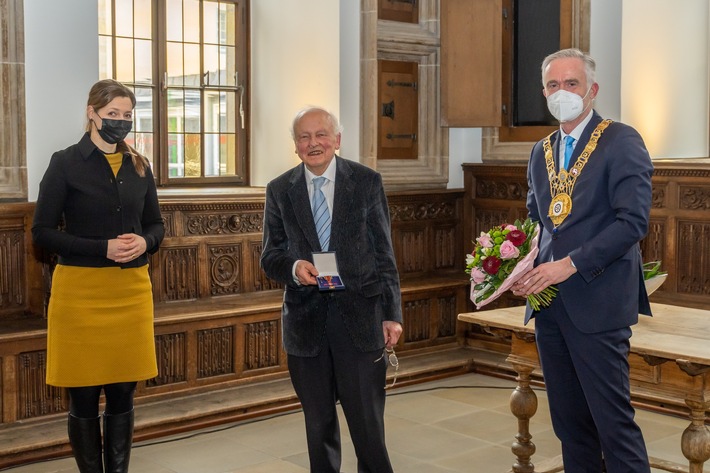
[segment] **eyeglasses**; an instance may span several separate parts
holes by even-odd
[[[397,379],[398,369],[399,365],[398,358],[393,348],[387,348],[385,347],[382,354],[379,358],[374,361],[376,363],[386,358],[388,365],[395,368],[395,372],[393,380],[390,386],[385,385],[385,389],[392,388],[395,384]]]

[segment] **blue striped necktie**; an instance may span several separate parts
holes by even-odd
[[[321,176],[313,179],[314,189],[312,201],[312,210],[316,228],[322,252],[323,251],[327,251],[329,244],[331,228],[331,219],[324,193],[321,188],[326,183],[326,178]]]
[[[568,169],[571,157],[573,152],[575,140],[576,139],[569,135],[565,137],[564,169]]]

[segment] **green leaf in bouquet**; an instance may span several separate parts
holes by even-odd
[[[654,261],[648,262],[643,264],[643,272],[644,280],[647,280],[653,277],[661,275],[666,274],[666,272],[660,271],[661,263],[660,259],[659,261]]]

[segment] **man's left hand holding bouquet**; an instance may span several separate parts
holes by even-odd
[[[526,297],[532,294],[539,294],[550,286],[558,284],[566,280],[578,271],[573,264],[571,258],[568,256],[560,260],[540,264],[529,271],[514,283],[511,289],[514,295]]]

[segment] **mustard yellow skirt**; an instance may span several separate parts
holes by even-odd
[[[158,375],[154,340],[152,288],[147,265],[137,268],[122,269],[117,267],[93,268],[57,265],[53,275],[50,301],[48,309],[47,384],[60,387],[94,386],[120,382],[138,381],[152,378]]]

